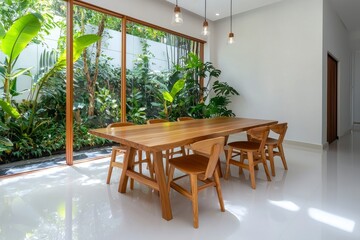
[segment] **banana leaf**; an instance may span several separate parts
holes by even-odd
[[[41,27],[40,18],[38,14],[28,14],[18,19],[14,23],[6,33],[4,37],[1,39],[0,46],[1,51],[9,58],[9,62],[14,61],[25,48],[38,33]]]

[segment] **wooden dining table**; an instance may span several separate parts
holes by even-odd
[[[218,117],[219,118],[201,119],[179,122],[168,122],[149,125],[137,125],[115,128],[103,128],[90,130],[89,133],[127,146],[127,150],[124,159],[122,172],[119,185],[119,193],[126,193],[127,183],[129,177],[154,189],[159,191],[162,213],[162,217],[167,220],[172,220],[172,213],[167,186],[166,176],[163,163],[162,151],[168,150],[173,148],[187,145],[205,139],[221,136],[228,136],[232,134],[242,132],[254,127],[269,125],[277,123],[277,121],[271,120],[265,120],[244,118]],[[135,154],[138,149],[153,153],[154,169],[156,178],[154,179],[134,171],[133,165]]]

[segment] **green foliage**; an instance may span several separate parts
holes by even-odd
[[[101,120],[100,126],[105,126],[113,122],[118,122],[120,119],[120,103],[119,98],[117,98],[109,90],[105,88],[101,88],[97,93],[96,98],[97,108],[99,111],[99,115],[104,116]]]
[[[38,34],[38,35],[33,38],[31,42],[38,44],[43,43],[45,35],[48,35],[50,30],[55,28],[57,26],[57,22],[54,19],[55,14],[55,10],[65,6],[65,3],[62,1],[52,0],[48,0],[39,2],[39,0],[7,0],[5,1],[0,1],[0,25],[4,25],[4,29],[9,29],[12,24],[18,19],[25,15],[30,13],[41,12],[42,18],[42,28]]]
[[[9,129],[5,124],[0,121],[0,134],[1,132],[0,139],[0,154],[5,151],[7,151],[11,150],[13,144],[8,138],[1,136],[4,134],[2,133],[9,130]],[[2,160],[0,155],[0,164]]]
[[[0,48],[3,53],[7,56],[9,62],[12,64],[13,62],[31,41],[38,33],[40,31],[41,25],[40,20],[42,19],[41,15],[37,14],[29,14],[22,17],[16,21],[14,23],[10,28],[5,34],[0,43]]]
[[[12,97],[18,95],[16,89],[17,77],[24,74],[29,74],[29,70],[32,68],[22,68],[13,70],[14,65],[19,55],[38,33],[40,29],[41,25],[40,21],[41,17],[37,14],[29,14],[20,18],[16,21],[13,24],[5,34],[0,40],[0,49],[6,56],[4,64],[1,65],[0,78],[2,79],[4,95],[4,102],[6,102],[1,105],[9,110],[4,113],[5,123],[8,123],[12,114],[8,112],[16,113],[16,109],[11,105]]]
[[[10,115],[11,117],[16,118],[20,117],[20,115],[16,108],[12,107],[9,103],[1,99],[0,100],[0,108],[2,108],[4,112]]]
[[[63,69],[66,65],[66,52],[64,51],[60,56],[56,63],[51,67],[46,66],[44,72],[44,67],[40,69],[40,71],[37,76],[39,76],[35,83],[35,88],[34,99],[32,99],[33,104],[32,109],[30,113],[29,122],[27,130],[28,134],[32,133],[37,127],[34,124],[34,119],[36,114],[39,94],[40,94],[43,87],[50,78]],[[89,35],[84,35],[74,39],[73,46],[73,60],[75,63],[80,56],[83,50],[90,45],[99,40],[99,36],[92,34],[87,34]],[[44,62],[49,63],[54,62],[54,59],[50,59],[52,55],[45,52],[40,60],[44,66]]]

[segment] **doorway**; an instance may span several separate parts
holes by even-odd
[[[329,144],[338,139],[337,130],[337,111],[338,106],[337,102],[338,70],[338,61],[333,57],[329,54],[328,53],[327,62],[327,141]]]

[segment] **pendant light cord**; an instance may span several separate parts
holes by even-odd
[[[230,0],[231,4],[230,2],[230,32],[232,32],[232,0]]]
[[[206,12],[207,6],[207,0],[205,0],[205,22],[207,18]]]

